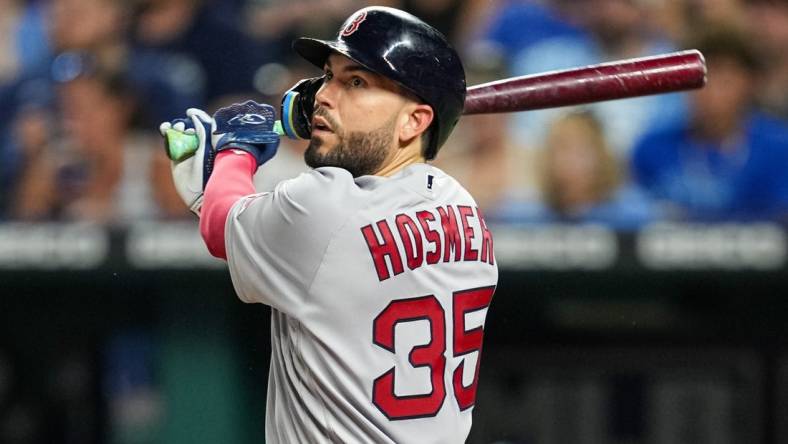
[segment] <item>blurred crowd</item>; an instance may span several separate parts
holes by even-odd
[[[408,10],[444,32],[462,55],[470,86],[506,77],[694,48],[705,53],[709,70],[707,86],[702,90],[533,112],[465,116],[434,162],[470,189],[491,224],[601,223],[626,232],[656,221],[739,222],[766,221],[788,224],[788,2],[782,0],[394,0],[375,2]],[[349,13],[369,3],[347,0],[0,0],[0,221],[88,221],[120,225],[142,220],[193,219],[175,192],[157,126],[194,106],[213,112],[221,106],[250,98],[278,106],[283,92],[300,79],[320,74],[293,54],[289,42],[301,35],[331,38]],[[107,420],[95,405],[104,402],[112,405],[111,420],[126,424],[153,424],[138,412],[155,412],[148,365],[150,340],[131,336],[108,344],[104,359],[79,354],[92,346],[52,351],[54,365],[42,365],[35,348],[27,356],[0,342],[0,443],[96,442]],[[261,168],[255,179],[260,190],[271,189],[277,182],[304,172],[304,143],[284,139],[276,157]],[[107,374],[100,388],[90,382],[100,370]],[[51,381],[39,387],[29,381]],[[110,442],[140,442],[117,438]]]
[[[491,223],[522,224],[559,223],[602,223],[618,230],[632,230],[655,221],[788,221],[788,3],[781,0],[440,0],[428,1],[376,1],[410,11],[443,31],[462,55],[470,85],[508,77],[693,48],[703,51],[709,67],[708,84],[703,90],[531,112],[464,117],[435,164],[460,180],[473,194]],[[190,216],[175,192],[157,128],[159,123],[182,115],[189,106],[210,111],[244,98],[279,105],[282,93],[299,79],[319,74],[289,49],[292,38],[302,35],[330,38],[350,12],[369,3],[360,1],[276,0],[0,0],[0,165],[0,220],[85,220],[111,224],[186,218]],[[262,190],[306,170],[302,157],[305,144],[284,139],[277,158],[262,167],[255,179]]]

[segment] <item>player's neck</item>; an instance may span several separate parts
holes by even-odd
[[[426,160],[422,154],[420,144],[414,144],[407,147],[397,149],[393,154],[374,175],[386,177],[394,175],[403,169],[413,164],[420,163],[424,163]]]

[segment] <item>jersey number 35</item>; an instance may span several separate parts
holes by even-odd
[[[409,353],[409,362],[414,367],[429,367],[432,389],[430,393],[400,396],[395,394],[395,368],[393,367],[374,380],[372,399],[375,406],[391,420],[401,420],[435,416],[443,405],[447,391],[444,383],[446,367],[446,323],[445,310],[434,295],[392,301],[374,320],[373,343],[395,354],[395,327],[399,323],[428,320],[431,337],[430,343],[413,347]],[[453,357],[459,357],[477,351],[478,355],[472,383],[467,386],[463,385],[464,359],[454,368],[452,377],[453,393],[461,411],[473,406],[475,402],[478,374],[483,337],[483,327],[466,330],[465,314],[488,308],[494,292],[494,286],[453,292],[452,302],[453,342]]]

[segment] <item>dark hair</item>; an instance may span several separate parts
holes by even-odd
[[[423,132],[421,136],[422,146],[422,154],[425,156],[426,160],[430,160],[434,159],[434,158],[437,153],[427,153],[430,149],[431,143],[431,139],[433,135],[433,131],[434,125],[431,123],[429,127]]]
[[[581,125],[587,130],[588,144],[598,162],[597,169],[594,173],[593,188],[593,196],[596,202],[604,202],[612,197],[623,180],[623,172],[620,164],[612,150],[606,137],[602,123],[592,111],[582,109],[577,111],[570,111],[552,120],[549,125],[549,132],[542,161],[549,162],[557,146],[551,144],[552,136],[570,125]],[[567,209],[561,199],[563,188],[552,175],[552,168],[543,168],[542,175],[542,183],[545,201],[554,209],[560,213],[566,213]]]
[[[723,58],[729,58],[738,62],[741,66],[754,73],[759,71],[762,67],[762,63],[751,43],[751,36],[740,29],[736,27],[727,25],[715,25],[708,27],[691,37],[688,42],[691,47],[700,50],[708,61]]]

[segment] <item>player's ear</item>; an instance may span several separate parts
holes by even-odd
[[[403,109],[404,112],[401,117],[402,124],[400,128],[399,137],[401,146],[407,145],[416,138],[421,136],[429,127],[434,117],[433,111],[430,105],[419,103],[411,103]]]

